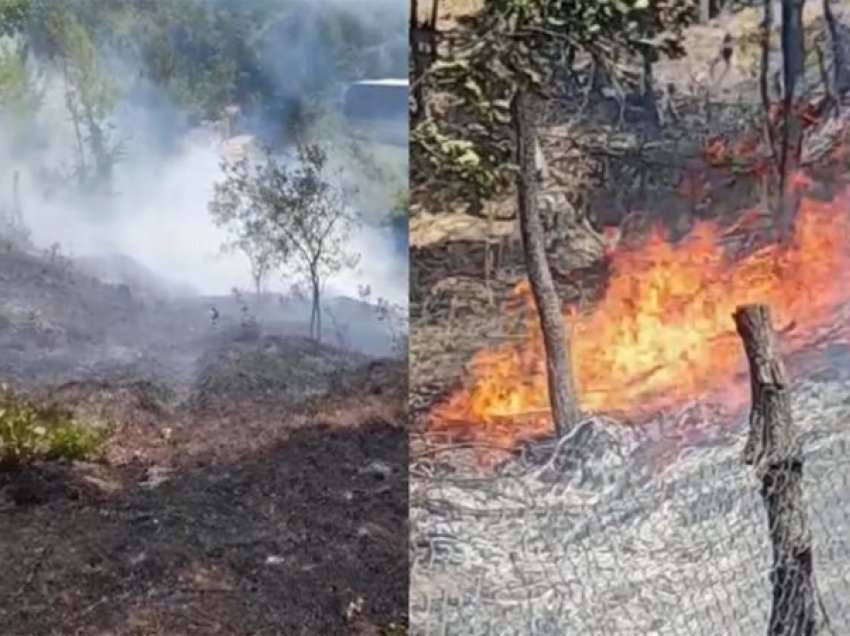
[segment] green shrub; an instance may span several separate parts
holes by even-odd
[[[76,421],[71,413],[55,405],[41,405],[17,396],[5,386],[0,386],[0,468],[13,469],[39,459],[85,459],[94,456],[102,445],[103,438],[102,434]]]

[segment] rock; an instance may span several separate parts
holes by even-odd
[[[381,480],[387,479],[393,474],[394,470],[389,464],[381,460],[374,460],[361,470],[362,475],[363,473]]]
[[[146,470],[146,479],[139,484],[144,488],[151,489],[155,488],[170,480],[171,469],[159,466],[152,466]]]
[[[94,489],[99,495],[110,496],[117,494],[121,489],[121,484],[115,481],[101,478],[90,475],[82,476],[81,482],[86,485]]]

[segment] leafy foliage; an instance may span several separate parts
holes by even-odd
[[[394,198],[394,202],[392,210],[392,214],[393,218],[408,218],[410,209],[410,205],[409,192],[405,189],[397,192]]]
[[[27,49],[21,45],[8,42],[4,43],[0,42],[0,112],[7,126],[14,129],[14,124],[29,117],[40,107],[43,96],[43,90],[38,78],[27,65]]]
[[[386,41],[391,34],[401,34],[406,27],[401,11],[387,12],[393,0],[364,7],[358,3],[310,2],[303,0],[253,0],[246,2],[227,0],[80,0],[60,3],[53,0],[0,0],[0,34],[22,35],[38,56],[54,57],[62,50],[53,26],[57,21],[76,24],[99,50],[120,61],[125,72],[128,67],[139,71],[139,78],[163,87],[174,103],[204,118],[219,114],[225,106],[236,101],[243,105],[273,110],[285,100],[309,100],[326,93],[336,80],[356,79],[385,71],[389,57],[376,54],[375,44]],[[395,65],[402,70],[406,67],[402,59]]]
[[[311,334],[318,340],[321,336],[321,291],[327,278],[343,269],[355,266],[360,256],[349,251],[346,246],[358,219],[345,201],[349,194],[334,184],[343,183],[342,174],[327,175],[327,155],[319,145],[303,144],[298,146],[295,168],[285,159],[276,158],[268,148],[259,162],[246,157],[234,163],[222,163],[225,179],[216,185],[214,198],[209,207],[216,223],[232,230],[231,245],[261,257],[264,262],[286,268],[287,274],[294,273],[305,278],[311,288],[313,303]]]
[[[30,3],[30,0],[0,0],[0,35],[12,35],[20,30],[27,17]]]
[[[103,439],[100,433],[76,421],[70,413],[55,406],[48,406],[32,403],[17,396],[6,387],[0,387],[0,468],[13,469],[39,459],[84,459],[93,456],[101,446]]]
[[[550,95],[559,81],[559,72],[572,71],[571,64],[581,55],[592,60],[598,72],[623,89],[637,84],[642,77],[635,60],[647,58],[651,63],[657,55],[677,56],[684,53],[681,46],[681,30],[695,18],[695,4],[674,0],[494,0],[487,3],[471,31],[464,31],[451,42],[451,57],[437,62],[430,70],[428,81],[431,90],[445,92],[453,98],[463,124],[453,129],[444,117],[425,120],[413,133],[414,154],[425,160],[436,173],[472,185],[477,195],[485,196],[505,185],[512,146],[505,127],[510,118],[509,105],[515,91],[519,88]]]
[[[91,34],[76,16],[69,11],[58,9],[49,13],[45,25],[46,33],[50,39],[53,55],[59,58],[65,84],[65,102],[77,135],[77,162],[76,171],[79,182],[82,186],[93,189],[109,186],[114,165],[120,156],[121,145],[110,138],[110,126],[109,119],[118,96],[117,87],[105,69]]]

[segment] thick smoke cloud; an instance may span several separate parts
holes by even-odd
[[[124,143],[124,156],[115,168],[115,195],[100,199],[75,199],[49,191],[44,171],[70,165],[74,146],[74,133],[64,102],[63,84],[57,71],[46,70],[43,76],[45,95],[34,129],[23,131],[0,125],[0,203],[10,198],[12,174],[19,170],[23,213],[37,247],[44,248],[59,242],[64,252],[75,257],[126,254],[182,291],[188,288],[200,294],[227,294],[233,288],[252,289],[248,260],[241,253],[223,254],[220,249],[227,232],[214,226],[207,208],[216,181],[220,179],[221,139],[215,132],[190,128],[191,121],[154,85],[139,79],[126,91],[113,116],[113,136]],[[338,79],[340,64],[327,53],[315,3],[306,3],[306,8],[275,28],[287,30],[295,23],[308,27],[294,39],[270,39],[275,48],[268,50],[269,75],[279,88],[281,99],[295,97],[306,81],[331,85]],[[407,297],[407,257],[388,228],[367,225],[351,239],[353,249],[363,255],[357,271],[345,272],[328,282],[327,293],[356,296],[358,285],[369,284],[375,294],[403,304]],[[391,168],[395,174],[390,183],[375,182],[346,148],[342,135],[324,133],[316,139],[331,147],[335,163],[342,164],[350,179],[358,183],[366,205],[384,205],[393,199],[394,189],[406,186],[406,150],[400,148]],[[366,22],[379,14],[397,16],[392,22],[405,26],[404,3],[377,0],[371,3],[341,3],[350,15]],[[388,37],[387,42],[375,42],[375,54],[386,56],[386,72],[406,71],[406,50],[396,51],[394,38]],[[294,280],[285,274],[269,279],[270,290],[286,291]],[[140,75],[117,56],[109,60],[111,68],[121,69],[126,78]],[[369,31],[367,22],[362,23],[362,33]]]

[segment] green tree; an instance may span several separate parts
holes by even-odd
[[[10,42],[0,42],[0,114],[8,127],[13,128],[23,120],[29,119],[40,107],[43,96],[43,88],[37,75],[27,63],[27,51],[26,46]]]
[[[451,55],[434,63],[428,74],[429,90],[448,92],[459,113],[457,126],[450,118],[434,117],[423,120],[411,134],[413,174],[431,174],[436,180],[463,181],[471,198],[488,198],[510,183],[513,161],[509,104],[519,88],[541,95],[550,94],[581,56],[592,60],[592,82],[607,81],[622,94],[629,89],[649,85],[647,68],[659,55],[682,56],[681,33],[696,17],[696,5],[689,0],[492,0],[475,19],[471,29],[445,35]]]
[[[491,0],[477,17],[475,27],[452,42],[453,58],[437,62],[431,69],[431,84],[451,94],[459,104],[463,128],[451,130],[446,118],[430,118],[418,125],[412,138],[414,156],[426,159],[437,174],[472,185],[472,196],[483,200],[507,184],[511,175],[516,177],[518,214],[530,284],[538,311],[546,354],[549,397],[555,432],[563,436],[577,423],[578,415],[571,365],[570,344],[545,252],[543,227],[537,207],[537,195],[544,168],[536,134],[540,99],[554,96],[551,88],[563,79],[558,70],[570,69],[579,53],[592,62],[590,87],[595,89],[600,77],[615,87],[624,101],[627,88],[639,88],[643,97],[651,99],[651,67],[658,54],[681,55],[680,31],[693,17],[694,4],[671,0]]]
[[[0,35],[5,35],[9,36],[19,32],[26,20],[30,9],[30,0],[0,0]]]
[[[321,297],[326,280],[343,269],[355,267],[360,256],[348,250],[346,243],[358,220],[352,209],[346,204],[347,193],[335,184],[343,182],[341,174],[328,174],[326,153],[319,145],[303,144],[297,147],[297,164],[293,168],[267,150],[261,160],[253,161],[248,158],[222,165],[225,175],[223,181],[216,184],[214,197],[209,208],[216,223],[232,231],[232,244],[261,258],[263,262],[277,265],[302,276],[310,287],[312,299],[310,334],[316,341],[321,341],[322,329]]]

